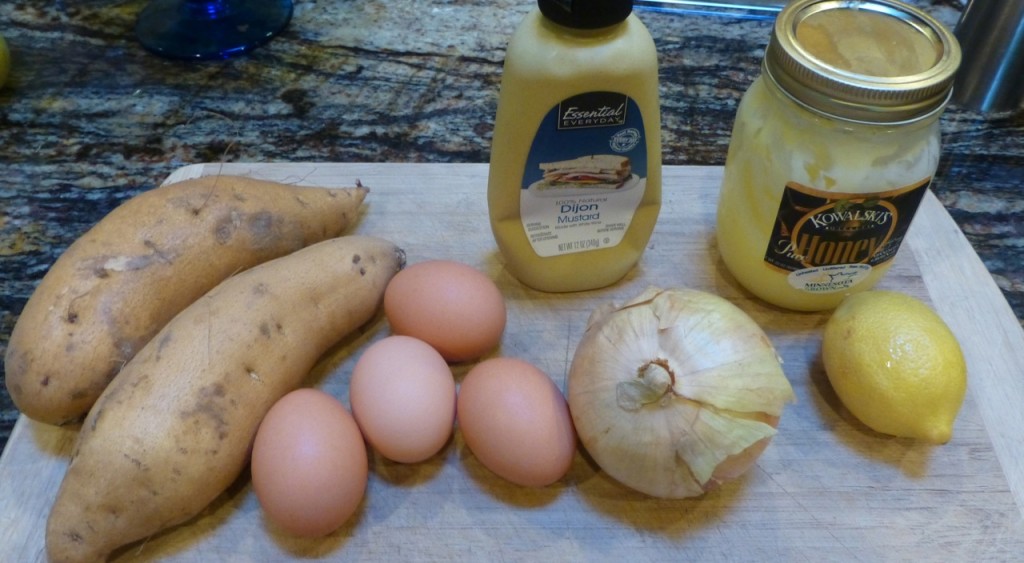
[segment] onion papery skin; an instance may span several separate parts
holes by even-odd
[[[696,497],[744,473],[756,461],[773,437],[785,404],[793,401],[795,397],[770,339],[751,317],[731,302],[714,294],[685,288],[663,289],[652,287],[621,306],[610,304],[595,311],[576,350],[567,380],[567,399],[580,442],[600,468],[622,484],[659,499]]]

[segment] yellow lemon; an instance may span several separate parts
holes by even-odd
[[[890,291],[869,291],[848,297],[835,310],[825,326],[822,344],[822,358],[830,382],[844,406],[864,424],[876,431],[890,435],[920,439],[935,443],[946,443],[951,438],[953,423],[962,405],[966,389],[966,364],[958,341],[943,320],[923,302],[906,294]]]

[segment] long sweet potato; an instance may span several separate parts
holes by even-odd
[[[46,535],[47,552],[52,563],[100,561],[117,547],[146,537],[197,515],[236,479],[247,463],[250,446],[262,418],[277,399],[300,385],[320,356],[340,339],[372,318],[382,299],[384,287],[404,263],[404,254],[393,244],[380,238],[347,236],[317,244],[253,268],[223,282],[169,322],[116,376],[86,417],[74,453],[48,520]]]
[[[80,420],[116,373],[168,320],[231,274],[343,233],[355,219],[368,190],[362,187],[335,189],[301,187],[234,176],[210,176],[166,185],[136,196],[119,206],[73,243],[50,268],[27,303],[12,332],[5,358],[7,388],[17,407],[32,419],[57,424]]]

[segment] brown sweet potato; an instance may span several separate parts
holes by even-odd
[[[388,241],[371,237],[348,236],[326,241],[253,268],[223,282],[169,322],[117,375],[87,415],[73,456],[48,520],[46,535],[47,552],[52,563],[100,561],[117,547],[146,537],[197,515],[235,480],[248,462],[249,449],[261,419],[277,399],[300,385],[320,356],[339,340],[372,318],[382,299],[385,286],[404,263],[404,253]]]
[[[52,266],[26,304],[12,332],[5,358],[7,388],[17,407],[32,419],[57,424],[81,419],[112,378],[156,332],[176,314],[228,276],[255,265],[343,233],[355,219],[368,190],[363,187],[332,189],[293,186],[235,176],[209,176],[166,185],[136,196],[119,206],[71,245]]]

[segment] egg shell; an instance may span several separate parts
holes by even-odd
[[[442,356],[429,344],[409,336],[393,335],[373,343],[360,357],[354,366],[350,383],[349,395],[354,418],[371,446],[387,459],[403,463],[416,463],[430,458],[443,448],[453,433],[456,402],[456,388],[450,367]]]
[[[560,390],[546,374],[528,362],[514,358],[499,357],[483,361],[470,370],[459,387],[457,406],[458,426],[468,448],[484,466],[510,482],[528,487],[543,487],[556,482],[569,471],[576,451],[576,435],[566,400]]]
[[[395,275],[386,288],[384,299],[384,310],[394,334],[411,336],[429,343],[449,362],[459,362],[480,358],[498,346],[506,324],[507,312],[503,296],[493,281],[483,273],[468,265],[448,260],[431,260],[410,265]]]
[[[365,443],[355,421],[342,404],[330,395],[315,389],[299,389],[286,395],[274,404],[260,424],[252,449],[251,471],[253,487],[267,519],[289,534],[302,537],[320,537],[337,529],[354,514],[364,496],[368,480],[368,459]]]

